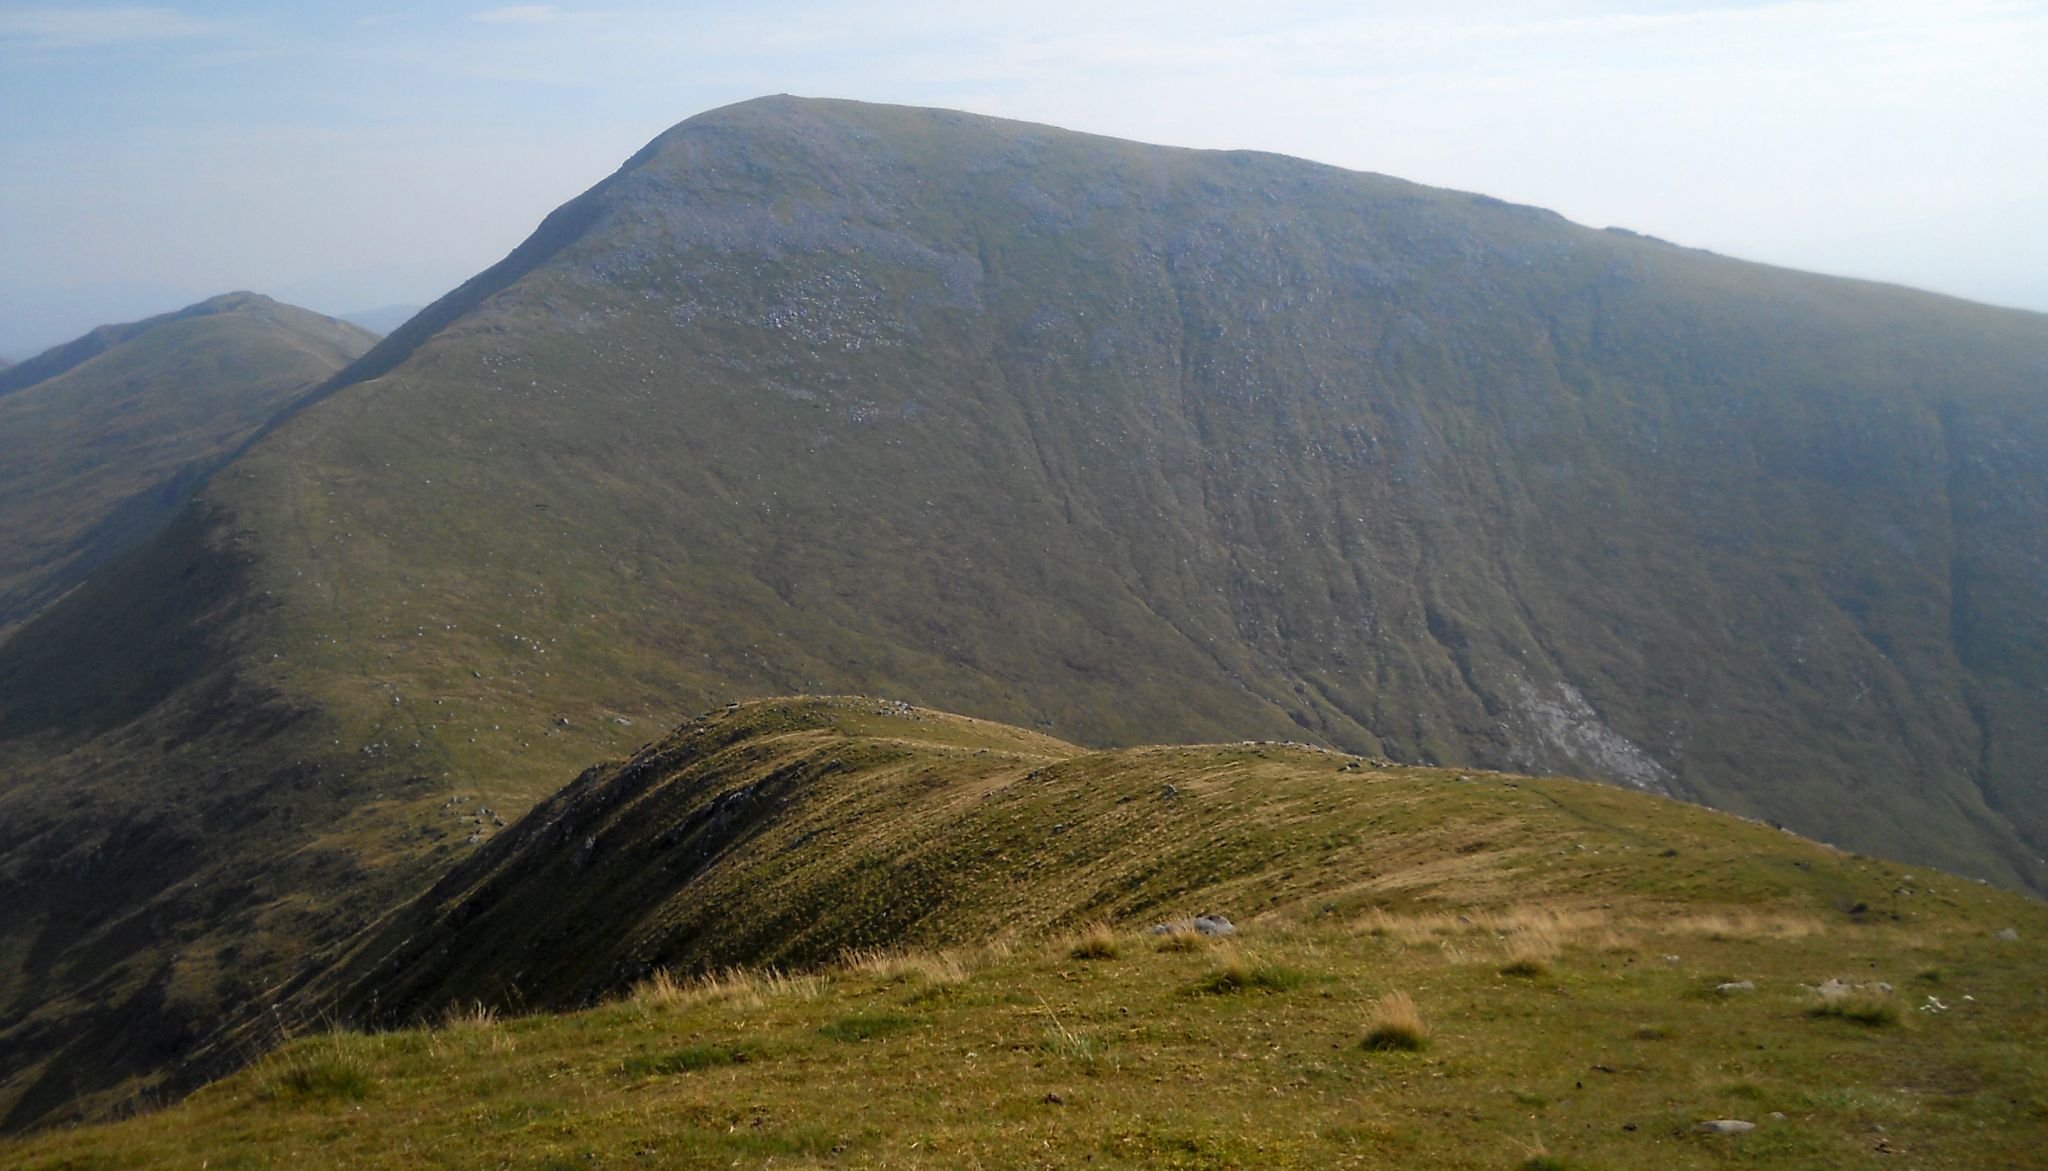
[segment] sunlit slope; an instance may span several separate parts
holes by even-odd
[[[1853,1166],[1876,1159],[1924,1168],[2026,1168],[2046,1138],[2048,1008],[2038,982],[2048,908],[1940,873],[1852,857],[1734,817],[1597,784],[1399,766],[1273,743],[1088,752],[1023,731],[867,698],[755,702],[708,714],[643,752],[586,773],[379,930],[338,980],[301,988],[267,1024],[317,1008],[321,1027],[424,1019],[432,1028],[308,1036],[169,1110],[115,1126],[78,1128],[0,1147],[9,1166],[670,1166],[1667,1168]],[[1230,916],[1234,939],[1152,935],[1153,924],[1197,912]],[[1410,997],[1421,1032],[1385,1032],[1386,997]],[[773,961],[780,965],[690,980],[695,968]],[[1714,1118],[1754,1123],[1741,1135],[1697,1134]],[[597,1004],[561,1017],[531,1009]]]
[[[1596,775],[1781,820],[1821,837],[2018,882],[2039,878],[2044,659],[2040,568],[2048,522],[2048,318],[1744,264],[1488,200],[1270,156],[1168,150],[941,112],[772,98],[692,118],[555,217],[520,251],[385,342],[342,390],[265,443],[210,495],[252,530],[291,682],[354,719],[364,743],[421,744],[480,785],[567,770],[626,743],[612,724],[751,693],[846,690],[901,695],[1101,744],[1243,735],[1302,735],[1398,758]]]
[[[105,327],[7,372],[0,380],[0,633],[20,622],[104,563],[142,542],[162,526],[220,460],[294,398],[332,376],[374,344],[376,336],[356,327],[249,293],[236,292],[146,322]]]
[[[507,1010],[577,1007],[620,991],[662,967],[684,974],[735,965],[814,966],[851,949],[976,943],[1073,929],[1096,919],[1135,924],[1217,911],[1235,918],[1354,919],[1367,909],[1478,914],[1536,905],[1560,912],[1618,908],[1643,916],[1766,912],[1847,924],[1951,913],[2016,914],[2016,901],[1944,876],[1939,900],[1902,885],[1900,866],[1842,854],[1755,822],[1588,782],[1405,767],[1277,743],[1087,751],[1013,729],[868,698],[764,700],[714,712],[626,759],[590,771],[518,822],[362,942],[348,961],[293,996],[301,1018],[397,1024],[477,1001]]]

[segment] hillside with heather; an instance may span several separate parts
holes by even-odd
[[[1268,155],[1172,150],[942,111],[773,97],[699,115],[661,136],[494,267],[409,320],[216,472],[157,536],[92,575],[0,647],[0,1110],[16,1126],[207,1075],[220,1022],[334,960],[591,762],[627,753],[690,711],[757,694],[865,693],[939,706],[1092,748],[1167,742],[1290,739],[1410,764],[1585,776],[1768,820],[1845,847],[2039,891],[2048,818],[2039,727],[2048,726],[2048,317],[1734,261],[1480,197]]]

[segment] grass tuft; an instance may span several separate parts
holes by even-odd
[[[278,1103],[299,1103],[315,1101],[361,1101],[369,1096],[376,1084],[369,1064],[341,1034],[336,1033],[321,1041],[288,1052],[275,1059],[272,1067],[259,1080],[258,1096]]]
[[[1103,922],[1089,925],[1072,945],[1069,953],[1072,958],[1080,960],[1114,959],[1119,954],[1120,946],[1119,939],[1111,927]]]
[[[678,979],[664,967],[636,984],[627,995],[628,1002],[648,1008],[674,1009],[704,1003],[727,1003],[750,1008],[760,1008],[775,1000],[811,1000],[819,996],[824,980],[814,975],[789,975],[773,969],[755,970],[733,968],[707,973],[689,979]]]
[[[1240,955],[1232,955],[1195,986],[1196,993],[1211,995],[1227,995],[1251,991],[1282,992],[1299,988],[1306,978],[1299,971],[1275,963],[1255,961]]]
[[[1188,926],[1176,924],[1155,936],[1155,950],[1163,952],[1195,952],[1205,950],[1209,944],[1209,938]]]
[[[1885,1027],[1899,1024],[1903,1018],[1903,1012],[1896,998],[1888,993],[1872,989],[1859,989],[1845,992],[1823,994],[1822,999],[1808,1011],[1811,1016],[1837,1018],[1872,1027]]]
[[[957,953],[872,949],[868,950],[850,950],[842,955],[842,964],[849,970],[874,976],[887,981],[913,984],[927,989],[955,987],[967,983],[970,974],[965,963]]]
[[[1427,1044],[1428,1030],[1413,999],[1405,991],[1394,991],[1379,999],[1369,1020],[1363,1044],[1367,1049],[1382,1050],[1420,1051]]]

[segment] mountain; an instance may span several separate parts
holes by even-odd
[[[3,372],[15,364],[13,361],[3,356],[0,356],[0,372]]]
[[[511,257],[403,326],[207,497],[247,527],[302,689],[360,712],[363,742],[412,743],[455,777],[559,775],[616,744],[608,723],[759,692],[890,693],[1096,742],[1305,735],[1393,757],[1600,776],[1780,821],[1833,840],[2017,883],[2039,881],[2048,825],[2037,745],[2048,645],[2040,601],[2048,440],[2048,318],[1727,260],[1497,202],[1269,156],[1167,150],[940,112],[770,98],[691,119],[554,215]],[[429,735],[392,694],[441,700]]]
[[[262,1018],[309,1012],[323,1027],[171,1110],[0,1144],[0,1161],[17,1168],[256,1166],[449,1167],[637,1165],[1416,1167],[1840,1166],[1892,1154],[1901,1167],[2026,1167],[2046,1138],[2048,1012],[2039,985],[2048,909],[2012,893],[1835,851],[1743,819],[1603,784],[1396,765],[1276,742],[1090,751],[1031,732],[884,701],[843,696],[745,703],[710,713],[630,757],[589,769],[369,935],[337,978],[300,986]],[[1230,936],[1154,930],[1197,914],[1228,919]],[[1713,1118],[1753,1123],[1750,1133],[1700,1134]],[[1410,1000],[1405,1028],[1385,1005]]]
[[[1417,763],[1587,775],[1771,820],[1855,848],[2041,890],[2048,815],[2039,727],[2047,726],[2048,317],[1743,263],[1489,199],[1262,154],[1165,149],[948,112],[773,97],[699,115],[663,135],[493,267],[410,319],[224,466],[158,536],[90,578],[0,646],[0,1103],[11,1126],[103,1105],[208,1053],[219,1021],[331,958],[493,836],[477,804],[509,821],[593,761],[624,754],[679,714],[752,694],[886,693],[1090,745],[1289,737]]]
[[[216,466],[292,400],[330,377],[369,348],[376,338],[351,326],[250,293],[232,293],[142,322],[105,326],[0,374],[0,633],[14,627],[104,564],[145,540],[169,519]]]
[[[394,305],[343,314],[342,319],[380,335],[389,334],[419,312],[420,305]]]

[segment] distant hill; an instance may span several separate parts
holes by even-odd
[[[387,335],[419,312],[421,306],[411,305],[396,305],[342,314],[342,319],[380,335]]]
[[[43,612],[0,647],[0,1106],[13,1126],[106,1102],[200,1052],[218,1024],[444,875],[497,829],[448,815],[470,801],[511,819],[593,761],[624,753],[682,712],[762,693],[880,693],[997,719],[1080,745],[1286,737],[1418,763],[1581,774],[1776,821],[1844,846],[2042,890],[2048,833],[2048,605],[2048,317],[1727,260],[1498,201],[1268,155],[1171,150],[947,112],[776,97],[691,118],[554,214],[510,256],[405,323],[214,476],[162,533]]]
[[[0,374],[0,633],[16,625],[100,566],[149,537],[174,513],[221,460],[294,398],[330,377],[376,341],[363,330],[250,293],[232,293],[148,321],[103,327]]]

